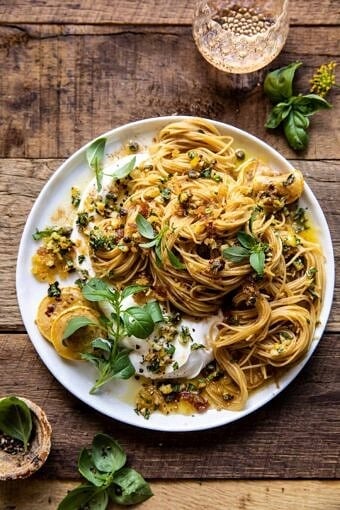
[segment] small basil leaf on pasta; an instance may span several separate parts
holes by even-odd
[[[63,334],[63,340],[68,338],[76,331],[83,327],[90,326],[88,325],[93,325],[98,326],[98,324],[92,321],[92,320],[85,316],[79,316],[73,318],[69,321],[65,330]]]
[[[94,340],[93,340],[91,344],[94,349],[99,349],[106,352],[110,353],[111,351],[112,346],[109,340],[98,337]]]
[[[136,219],[136,223],[139,233],[144,237],[148,239],[153,239],[157,236],[150,222],[145,219],[140,213],[138,213]]]
[[[112,379],[128,379],[132,377],[135,373],[135,369],[130,360],[129,355],[129,350],[119,348],[113,361],[111,365],[112,371]]]
[[[154,238],[154,239],[146,243],[141,243],[138,245],[142,248],[149,248],[155,246],[158,242],[158,238]]]
[[[173,267],[177,269],[185,269],[186,266],[182,263],[179,259],[171,250],[167,249],[167,254],[170,262]]]
[[[264,251],[260,250],[262,251],[256,251],[251,253],[249,260],[251,266],[256,272],[259,276],[263,276],[264,271],[265,259],[265,255]]]
[[[228,259],[236,263],[244,261],[247,258],[249,258],[250,253],[248,249],[241,246],[231,246],[233,247],[225,248],[222,253],[223,257]]]
[[[122,179],[128,176],[133,170],[135,166],[136,160],[136,156],[133,156],[129,162],[119,168],[114,170],[111,174],[105,174],[108,175],[113,178],[112,179],[116,180],[118,179]]]
[[[243,231],[239,231],[237,234],[237,238],[241,245],[245,248],[249,250],[251,250],[256,244],[257,243],[256,239],[252,236]]]
[[[86,152],[86,157],[90,168],[94,171],[96,179],[97,187],[98,191],[100,192],[102,188],[103,166],[104,152],[105,154],[106,137],[96,139],[87,149]]]
[[[158,302],[159,301],[149,301],[144,307],[150,315],[154,323],[155,324],[159,322],[162,322],[164,319],[161,308]]]
[[[122,316],[123,321],[128,334],[136,336],[138,338],[147,338],[152,332],[154,328],[154,324],[152,318],[150,314],[145,308],[137,307],[131,307],[123,311]]]
[[[142,292],[148,289],[148,287],[147,286],[137,285],[131,285],[129,286],[124,288],[121,292],[121,298],[124,299],[128,297],[137,293]]]
[[[99,301],[106,300],[111,301],[116,298],[118,294],[116,290],[113,289],[102,280],[98,278],[92,278],[83,286],[82,292],[85,298],[90,301]]]

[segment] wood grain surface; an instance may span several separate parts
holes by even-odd
[[[340,393],[340,378],[339,368],[340,346],[336,335],[325,334],[313,357],[294,382],[269,404],[245,418],[223,427],[201,432],[179,433],[167,433],[151,431],[129,426],[104,416],[81,403],[58,383],[39,359],[27,335],[9,334],[0,336],[0,365],[2,369],[1,393],[28,397],[42,407],[53,425],[53,448],[49,458],[39,473],[40,478],[74,479],[76,475],[76,464],[79,451],[82,447],[90,445],[94,434],[100,432],[108,433],[118,440],[127,452],[131,464],[148,478],[196,478],[200,479],[213,478],[237,479],[288,478],[332,479],[339,477],[339,419],[338,404]]]
[[[284,50],[273,63],[257,75],[257,85],[245,89],[243,78],[231,78],[207,64],[194,45],[191,26],[196,0],[139,0],[0,0],[0,364],[0,395],[15,394],[28,397],[44,408],[53,426],[52,452],[45,466],[30,480],[0,484],[0,510],[53,510],[67,491],[80,481],[76,467],[79,450],[91,443],[94,434],[101,431],[110,434],[120,442],[128,454],[128,462],[150,480],[155,496],[139,508],[147,510],[331,510],[340,509],[339,455],[340,337],[340,278],[337,273],[333,306],[325,333],[315,353],[297,378],[274,400],[254,413],[225,427],[194,433],[160,433],[129,426],[100,414],[78,400],[57,382],[39,358],[25,331],[16,300],[15,271],[18,246],[28,213],[44,184],[63,161],[85,143],[105,131],[134,120],[164,115],[188,114],[212,118],[240,127],[266,141],[299,167],[324,210],[331,232],[337,266],[340,258],[340,150],[340,115],[339,88],[330,93],[333,110],[318,113],[311,120],[309,148],[301,153],[294,153],[287,145],[281,133],[265,130],[264,124],[271,106],[262,89],[264,72],[300,59],[304,65],[297,73],[296,92],[308,92],[311,75],[319,65],[330,60],[339,61],[340,0],[296,0],[290,2],[291,27]]]
[[[160,115],[187,114],[212,118],[232,124],[260,137],[288,157],[306,159],[331,159],[340,144],[340,103],[336,100],[340,90],[334,90],[330,98],[334,105],[333,113],[322,111],[311,120],[311,140],[308,150],[297,156],[287,145],[283,137],[264,128],[266,117],[271,107],[260,85],[247,92],[233,89],[228,76],[209,65],[196,50],[190,28],[175,26],[159,31],[157,27],[132,29],[83,26],[80,35],[76,26],[35,25],[22,27],[0,26],[0,63],[2,74],[0,85],[1,104],[0,131],[0,156],[14,158],[64,158],[96,136],[112,128],[131,121]],[[278,67],[300,58],[305,64],[298,72],[296,91],[308,92],[311,75],[321,63],[335,57],[339,51],[339,39],[337,27],[313,27],[313,38],[308,28],[292,26],[285,50],[271,66]]]
[[[198,0],[160,0],[156,1],[148,0],[139,1],[133,0],[98,0],[94,2],[90,0],[56,0],[52,2],[48,0],[38,0],[33,1],[27,0],[0,0],[0,19],[6,23],[25,23],[29,22],[40,23],[92,23],[101,24],[105,23],[120,24],[174,24],[178,25],[191,24],[195,6]],[[321,5],[317,0],[295,0],[290,3],[290,20],[292,24],[314,25],[319,24],[335,24],[339,21],[340,9],[338,0],[323,0]]]
[[[140,510],[167,510],[171,509],[182,510],[339,510],[340,490],[340,481],[306,481],[301,488],[301,481],[288,481],[284,480],[270,481],[178,481],[152,481],[153,497],[136,508]],[[74,483],[66,481],[57,481],[52,484],[47,481],[33,479],[28,481],[12,482],[0,486],[0,503],[3,502],[2,510],[35,510],[39,509],[54,510],[68,491],[75,487]]]

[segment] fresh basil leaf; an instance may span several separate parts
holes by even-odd
[[[128,176],[133,170],[135,166],[136,160],[136,156],[133,156],[130,161],[121,167],[113,171],[112,174],[106,174],[111,176],[113,180],[122,179]]]
[[[288,116],[290,112],[292,107],[289,103],[285,103],[281,102],[272,108],[271,112],[270,112],[265,125],[266,128],[274,129],[274,128],[278,127],[281,122]]]
[[[251,250],[256,244],[257,243],[256,239],[252,236],[243,231],[239,231],[237,234],[237,238],[241,245],[245,248],[249,250]]]
[[[238,263],[243,261],[247,258],[249,258],[250,252],[249,250],[241,246],[234,246],[226,248],[222,251],[222,256],[234,262]]]
[[[157,322],[162,322],[164,319],[161,308],[159,304],[159,302],[154,300],[155,301],[148,301],[144,307],[150,315],[154,324],[159,323]]]
[[[104,363],[107,361],[101,356],[96,355],[98,354],[86,353],[81,353],[81,359],[88,361],[96,366],[99,371],[103,363]]]
[[[129,351],[125,349],[119,348],[117,352],[116,356],[113,362],[111,362],[111,368],[112,374],[111,378],[116,379],[128,379],[132,377],[135,373],[135,369],[130,360],[129,355]]]
[[[107,480],[107,475],[99,471],[96,466],[93,460],[91,451],[85,448],[80,452],[78,460],[78,469],[81,475],[94,485],[97,487],[103,486]]]
[[[125,467],[115,474],[113,479],[113,483],[108,490],[110,498],[114,503],[126,506],[140,503],[151,497],[153,494],[149,485],[139,473],[133,469]]]
[[[161,244],[159,243],[158,242],[155,246],[156,261],[160,264],[158,265],[162,265],[162,253]]]
[[[287,66],[273,71],[267,74],[264,83],[264,92],[270,99],[274,103],[279,103],[288,99],[293,95],[293,90],[292,86],[295,72],[302,64],[302,62],[293,62]]]
[[[63,334],[63,340],[66,339],[71,336],[74,332],[83,327],[90,325],[97,325],[98,327],[98,323],[96,323],[87,317],[85,316],[79,316],[73,318],[69,321],[65,330]]]
[[[157,237],[152,240],[146,243],[140,243],[139,246],[143,248],[149,248],[154,246],[157,245],[158,241]]]
[[[290,146],[295,150],[302,150],[306,148],[308,144],[308,138],[309,140],[307,129],[309,125],[308,117],[306,117],[298,111],[292,110],[289,115],[284,122],[284,132],[287,140]]]
[[[94,340],[93,340],[91,344],[94,349],[99,349],[106,352],[110,353],[112,348],[112,345],[109,340],[98,337]]]
[[[104,434],[98,434],[93,438],[91,453],[92,451],[92,459],[95,466],[99,471],[106,473],[114,473],[123,467],[126,462],[126,454],[119,444],[108,435]]]
[[[170,262],[173,267],[177,269],[185,269],[186,265],[182,263],[179,259],[171,250],[167,249],[167,254]]]
[[[91,395],[104,385],[113,379],[128,379],[135,374],[135,370],[130,360],[128,350],[118,347],[115,355],[113,359],[110,357],[106,357],[102,355],[96,355],[88,353],[83,354],[82,358],[92,363],[97,367],[99,374],[97,379],[90,391]]]
[[[124,288],[121,293],[121,298],[124,299],[128,297],[137,293],[142,292],[148,289],[148,286],[138,285],[131,285]]]
[[[261,251],[255,251],[250,254],[250,256],[249,261],[251,266],[256,272],[259,276],[263,276],[264,271],[265,259],[265,255],[264,251],[260,250]]]
[[[109,502],[109,497],[108,492],[109,491],[105,490],[99,492],[93,496],[87,504],[86,506],[86,510],[106,510]]]
[[[87,484],[82,484],[77,487],[69,492],[68,493],[58,506],[57,510],[82,510],[85,506],[95,494],[97,490],[93,485]]]
[[[144,218],[145,217],[138,213],[136,219],[136,223],[139,233],[144,237],[148,239],[153,239],[157,236],[150,222]]]
[[[102,280],[97,278],[92,278],[83,286],[82,292],[85,298],[90,301],[95,301],[110,300],[115,299],[118,295],[117,291],[113,289]]]
[[[319,95],[313,94],[306,94],[308,95],[297,96],[292,99],[292,105],[295,111],[298,111],[305,116],[311,116],[321,109],[327,109],[332,108],[332,105]]]
[[[87,148],[86,153],[87,162],[95,174],[97,184],[97,188],[100,193],[102,188],[103,166],[103,162],[105,150],[106,140],[105,136],[97,139]]]
[[[0,402],[0,430],[12,438],[22,441],[24,445],[25,450],[27,450],[28,443],[32,432],[32,418],[30,409],[24,401],[13,396],[4,398]]]
[[[124,309],[122,316],[125,327],[127,331],[128,335],[132,335],[143,339],[148,337],[152,333],[154,328],[154,324],[152,318],[150,314],[146,309],[139,307],[131,307],[125,310]]]

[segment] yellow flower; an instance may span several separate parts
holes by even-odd
[[[311,83],[311,87],[310,91],[319,95],[322,97],[325,97],[332,87],[336,85],[335,80],[336,80],[335,76],[335,72],[336,62],[332,61],[322,65],[317,69],[310,82]]]

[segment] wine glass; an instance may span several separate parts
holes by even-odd
[[[251,73],[263,68],[276,58],[284,45],[287,37],[289,28],[288,11],[288,0],[199,0],[196,6],[193,23],[193,37],[199,51],[208,62],[220,70],[229,73],[238,74]]]

